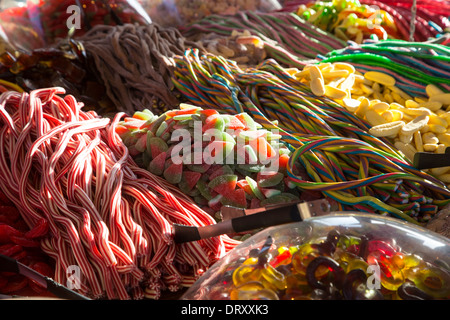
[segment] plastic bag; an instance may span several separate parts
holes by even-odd
[[[6,45],[2,49],[1,54],[7,49],[10,51],[13,50],[18,50],[29,51],[36,48],[42,47],[45,45],[45,41],[41,34],[36,31],[28,13],[27,6],[23,5],[24,6],[16,6],[7,8],[0,12],[0,26],[2,30],[2,39]]]
[[[434,232],[397,219],[367,214],[345,212],[312,218],[304,221],[268,228],[254,235],[236,247],[228,254],[208,269],[188,290],[183,296],[182,300],[215,300],[312,299],[316,300],[329,299],[409,299],[413,298],[432,299],[448,299],[450,292],[450,240]]]
[[[189,0],[142,0],[141,2],[143,7],[147,12],[153,21],[163,26],[176,26],[185,25],[194,22],[210,15],[218,14],[227,15],[233,15],[241,11],[255,11],[268,12],[282,9],[281,8],[280,2],[276,0]]]
[[[8,39],[11,44],[15,49],[28,51],[50,45],[69,35],[76,37],[84,34],[94,26],[99,24],[108,25],[115,25],[129,23],[147,24],[151,23],[151,19],[139,3],[135,0],[115,0],[111,1],[85,0],[29,0],[24,3],[18,5],[4,10],[0,13],[0,24],[3,28]]]

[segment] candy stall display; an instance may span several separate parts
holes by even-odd
[[[0,11],[0,256],[0,297],[23,296],[54,297],[40,282],[6,269],[6,262],[21,265],[65,287],[71,274],[66,271],[75,266],[81,272],[74,295],[91,300],[166,299],[193,300],[369,300],[450,299],[449,239],[450,163],[422,163],[418,157],[450,155],[450,8],[445,0],[403,0],[177,1],[28,1],[14,1]],[[269,217],[271,209],[300,204],[311,205],[317,201],[327,201],[332,212],[320,217],[284,220],[278,227]],[[255,228],[228,228],[218,235],[183,241],[176,234],[181,230],[210,230],[246,220],[233,219],[229,212],[250,219],[256,210],[262,218]]]
[[[183,27],[179,28],[184,36],[201,44],[208,52],[225,57],[246,66],[253,55],[244,49],[244,56],[235,53],[237,47],[244,45],[250,45],[262,48],[265,53],[264,58],[272,58],[289,67],[303,67],[309,61],[315,59],[318,54],[324,54],[335,49],[345,48],[345,42],[331,34],[307,22],[293,12],[281,12],[265,13],[245,11],[230,16],[212,15]],[[233,46],[226,45],[227,40],[237,44]],[[254,66],[260,63],[253,63],[249,66]],[[261,63],[264,61],[256,60]]]
[[[272,12],[282,8],[280,2],[276,0],[202,0],[198,1],[180,0],[142,0],[142,7],[147,11],[152,20],[161,25],[166,26],[181,26],[189,24],[214,14],[227,15],[233,15],[241,11],[262,12]]]
[[[449,15],[450,5],[446,0],[420,0],[416,1],[404,0],[384,0],[380,1],[374,0],[343,0],[323,1],[301,0],[287,0],[283,10],[296,12],[301,17],[324,30],[332,33],[344,40],[352,40],[358,43],[362,43],[364,39],[374,38],[382,40],[391,39],[399,39],[415,41],[425,41],[442,33],[450,27]],[[411,26],[414,31],[411,33]]]
[[[1,107],[0,116],[5,123],[1,130],[1,186],[4,193],[16,206],[28,226],[32,226],[32,233],[39,237],[42,250],[56,262],[54,280],[65,285],[68,275],[66,271],[69,265],[79,265],[84,276],[80,281],[80,293],[90,298],[127,299],[158,298],[163,290],[176,291],[193,281],[214,261],[220,258],[236,245],[235,241],[224,236],[176,247],[171,236],[173,223],[188,225],[207,225],[214,223],[214,219],[196,205],[190,198],[158,176],[139,168],[129,156],[128,150],[115,130],[121,116],[120,112],[112,119],[99,117],[94,111],[85,112],[81,110],[83,105],[69,95],[63,96],[64,88],[37,89],[28,94],[9,91],[0,96]]]
[[[126,23],[146,25],[151,23],[151,19],[142,8],[139,3],[133,0],[103,1],[92,1],[84,0],[76,1],[70,0],[66,1],[46,0],[29,0],[19,3],[19,6],[7,8],[0,13],[0,24],[5,30],[6,35],[16,49],[28,50],[28,51],[56,43],[60,39],[66,38],[69,35],[80,36],[96,25],[120,25]]]
[[[5,51],[0,55],[2,79],[5,85],[15,85],[18,91],[30,91],[41,88],[60,86],[64,87],[68,93],[85,102],[85,109],[92,109],[103,115],[107,114],[112,115],[117,112],[132,112],[146,108],[158,113],[178,106],[180,97],[171,81],[173,65],[173,56],[182,54],[189,44],[176,28],[161,28],[156,25],[136,25],[128,24],[119,26],[97,25],[81,37],[65,39],[50,47],[45,47],[28,52]],[[140,46],[133,45],[133,41],[139,38],[143,40]]]
[[[412,222],[424,222],[430,219],[440,207],[448,203],[449,191],[445,183],[429,174],[413,167],[405,154],[398,149],[388,138],[374,134],[371,124],[356,113],[347,111],[341,104],[323,93],[317,94],[315,83],[319,82],[318,88],[327,89],[334,94],[338,91],[333,86],[323,86],[323,76],[318,65],[307,66],[301,71],[290,68],[284,68],[273,60],[268,60],[257,68],[242,70],[229,60],[206,55],[200,57],[194,49],[177,62],[180,71],[175,73],[177,77],[176,82],[179,89],[191,102],[201,107],[212,105],[229,113],[247,112],[267,129],[277,129],[282,136],[280,140],[294,150],[287,167],[287,171],[291,181],[302,190],[314,190],[334,199],[346,210],[353,208],[368,212],[375,212],[397,216]],[[292,171],[291,162],[298,159],[302,163],[308,176],[313,178],[313,182],[304,180],[303,175],[297,175]],[[336,64],[336,69],[329,68],[330,74],[349,74],[354,72],[354,66],[344,63]],[[297,79],[307,73],[313,74],[313,70],[317,74],[311,77],[311,83],[303,83]],[[347,93],[341,90],[340,100],[345,99]],[[356,100],[361,108],[363,102]],[[419,120],[412,120],[411,126]]]
[[[450,275],[448,267],[449,263],[450,245],[449,239],[435,234],[424,234],[424,229],[389,218],[355,213],[335,213],[327,216],[313,218],[302,222],[269,228],[248,239],[234,249],[231,253],[214,265],[183,295],[182,299],[191,300],[358,300],[437,300],[448,299],[450,292]]]
[[[427,152],[444,153],[449,144],[447,130],[448,103],[450,84],[450,64],[448,47],[436,43],[426,42],[420,43],[388,40],[381,43],[377,42],[371,43],[367,42],[358,48],[351,46],[328,53],[317,69],[307,66],[295,76],[310,87],[316,95],[329,97],[359,117],[365,119],[371,127],[369,133],[381,137],[387,137],[394,141],[395,147],[402,151],[412,163],[417,152]],[[446,168],[431,169],[431,174],[437,175],[443,181],[447,183]],[[338,70],[342,63],[350,63],[353,69],[348,74],[342,74]],[[311,80],[316,76],[323,80],[323,91]],[[408,65],[415,65],[413,70]]]
[[[283,203],[305,199],[306,194],[302,196],[294,184],[290,183],[287,174],[287,165],[291,152],[286,146],[279,142],[280,136],[273,132],[265,129],[246,113],[234,115],[220,114],[216,109],[203,109],[192,105],[182,104],[180,109],[168,111],[158,117],[147,110],[139,112],[119,122],[116,130],[128,148],[136,163],[180,188],[183,193],[190,195],[199,206],[219,220],[221,207],[225,205],[241,208],[256,208],[273,204]],[[297,162],[297,173],[301,165]]]

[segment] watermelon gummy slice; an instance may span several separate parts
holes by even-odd
[[[208,201],[208,205],[212,210],[213,208],[214,212],[219,211],[222,206],[221,200],[223,197],[223,195],[219,194],[215,196],[215,197]]]
[[[133,118],[134,118],[146,121],[151,120],[153,116],[153,114],[148,112],[141,111],[137,111],[133,114]]]
[[[189,164],[185,166],[192,171],[203,173],[207,172],[207,170],[212,166],[209,164]]]
[[[230,116],[230,121],[226,124],[226,128],[235,130],[240,129],[245,129],[246,127],[236,116],[232,116],[231,118]]]
[[[231,192],[227,193],[221,198],[221,202],[223,205],[227,205],[236,207],[241,208],[247,208],[247,201],[245,191],[242,189],[236,189]]]
[[[152,135],[151,133],[147,133],[146,142],[146,149],[150,156],[153,158],[157,157],[161,152],[163,152],[167,151],[169,147],[168,146],[167,144],[162,138],[158,137],[150,136]]]
[[[167,155],[166,152],[161,152],[160,154],[151,160],[149,164],[147,169],[152,173],[159,176],[163,174],[165,166],[166,158]]]
[[[212,142],[208,144],[204,150],[203,155],[203,161],[206,161],[204,162],[210,164],[217,163],[223,163],[225,158],[227,158],[230,153],[233,152],[234,148],[234,143],[233,143],[226,141],[212,141]]]
[[[185,193],[187,193],[194,189],[201,176],[201,174],[202,173],[185,170],[182,173],[182,177],[180,182],[179,183],[180,190],[181,190]]]
[[[298,201],[298,197],[296,197],[293,195],[289,193],[281,193],[276,195],[275,195],[262,201],[261,200],[261,205],[266,206],[264,205],[276,204],[287,203],[295,201]]]
[[[142,134],[141,137],[138,138],[135,144],[135,148],[140,152],[144,152],[146,150],[147,144],[147,136],[146,134]]]
[[[259,172],[257,175],[257,182],[259,186],[264,188],[268,187],[272,187],[277,185],[281,182],[282,182],[284,177],[283,173],[279,172],[266,172],[262,171],[264,172]]]
[[[257,182],[254,180],[249,176],[248,176],[245,178],[248,183],[249,186],[252,191],[253,194],[257,199],[262,200],[264,199],[264,196],[258,187]]]
[[[215,191],[220,194],[225,195],[230,192],[234,191],[237,185],[237,175],[234,175],[231,174],[227,175],[222,175],[215,178],[209,182],[208,186],[211,190]]]
[[[217,166],[219,167],[211,173],[208,178],[209,180],[213,180],[215,178],[219,176],[225,175],[229,175],[234,174],[234,172],[229,165],[225,165],[221,166]]]
[[[281,191],[277,189],[259,188],[262,193],[266,199],[268,199],[277,195],[281,194]]]
[[[253,197],[253,193],[252,190],[249,185],[248,181],[246,179],[242,179],[237,181],[237,187],[241,188],[242,189],[248,194],[252,195]]]
[[[203,180],[200,179],[197,183],[196,186],[200,193],[205,199],[210,200],[213,198],[213,197],[209,188],[208,187],[207,183]]]
[[[216,115],[212,115],[206,118],[204,125],[202,126],[202,130],[203,132],[207,132],[211,130],[216,130],[220,132],[223,132],[225,128],[225,122],[221,115],[217,114]]]
[[[167,181],[177,186],[185,194],[192,197],[194,201],[212,215],[215,216],[224,204],[243,208],[256,208],[266,205],[300,200],[302,194],[288,176],[286,170],[291,152],[284,144],[278,141],[281,136],[264,128],[247,113],[233,115],[223,114],[213,109],[204,109],[188,104],[180,104],[180,109],[171,110],[157,116],[147,110],[136,111],[133,117],[128,117],[118,123],[116,131],[119,135],[137,164],[145,168],[153,174],[164,177]],[[182,142],[181,163],[172,158]],[[297,161],[293,168],[296,172],[303,167]],[[266,170],[268,166],[267,160],[276,165],[269,167],[270,171]]]
[[[173,163],[167,167],[164,171],[163,175],[165,179],[169,182],[173,184],[177,184],[181,181],[183,170],[183,164],[179,164]]]

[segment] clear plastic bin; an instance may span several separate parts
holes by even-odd
[[[183,296],[183,300],[225,300],[234,299],[255,300],[278,299],[411,299],[448,299],[450,295],[450,240],[434,232],[397,219],[357,213],[342,213],[313,218],[302,222],[283,225],[266,229],[247,239],[209,269],[201,277]]]

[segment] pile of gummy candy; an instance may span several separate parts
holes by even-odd
[[[312,240],[298,245],[276,246],[274,238],[269,235],[262,247],[249,250],[248,255],[235,260],[224,266],[214,280],[208,284],[211,289],[207,294],[210,299],[217,300],[341,300],[435,300],[448,299],[450,294],[448,266],[441,260],[429,262],[419,255],[407,253],[392,241],[384,241],[369,235],[357,236],[335,229],[327,233],[326,238]],[[198,294],[205,294],[206,286],[203,286]]]

